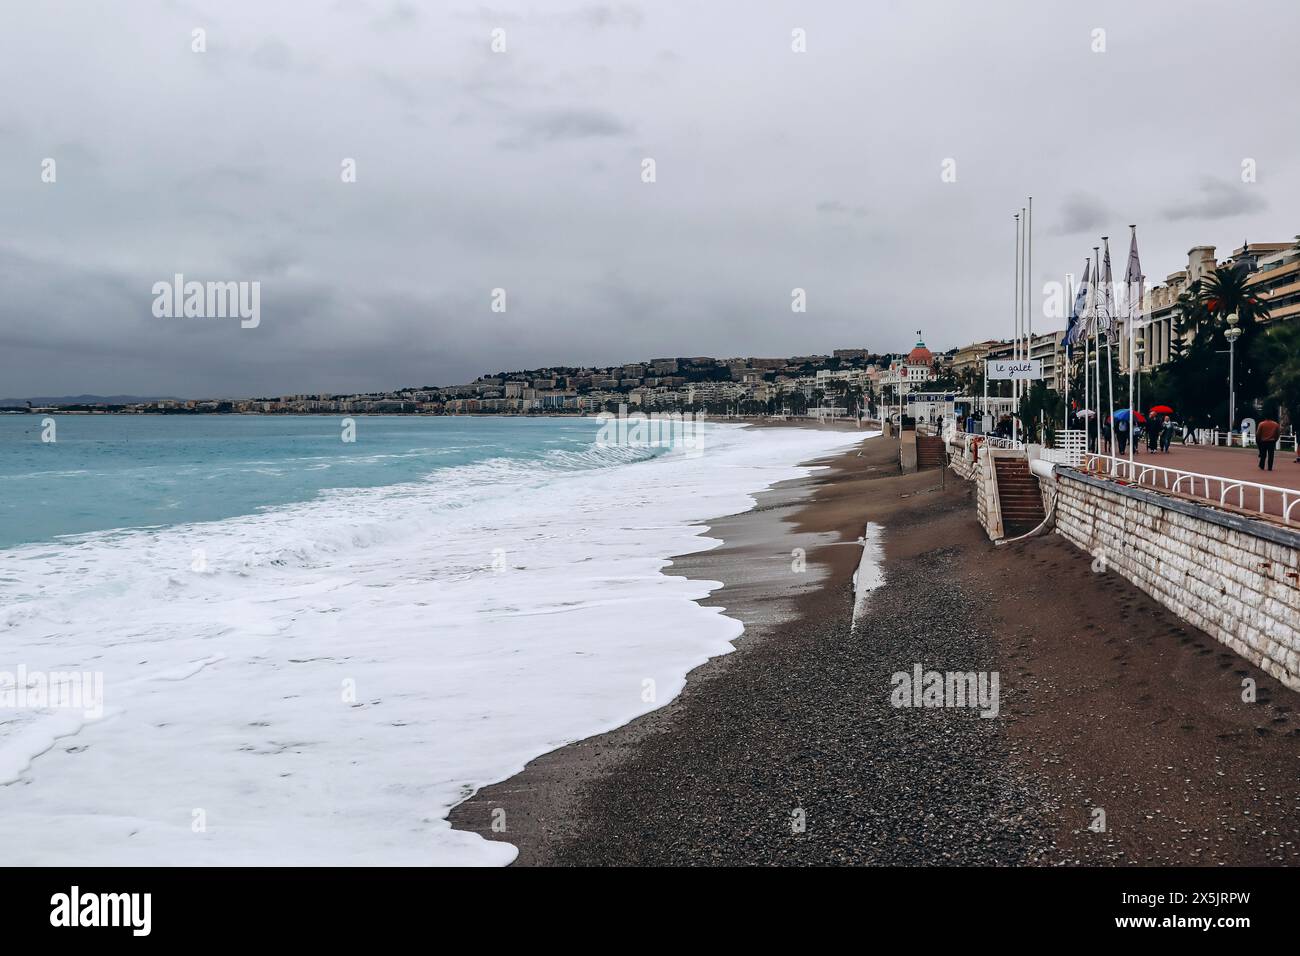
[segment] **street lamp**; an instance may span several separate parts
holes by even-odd
[[[1231,437],[1235,420],[1235,368],[1234,357],[1235,341],[1241,336],[1242,331],[1238,326],[1239,318],[1236,313],[1231,313],[1226,318],[1229,327],[1224,334],[1230,347],[1229,351],[1230,357],[1230,400],[1228,429],[1229,433],[1229,444],[1231,444]]]
[[[1140,339],[1135,342],[1134,349],[1134,354],[1130,356],[1130,362],[1134,363],[1134,368],[1136,372],[1136,408],[1140,410],[1142,406],[1141,394],[1142,376],[1146,354],[1145,341]]]

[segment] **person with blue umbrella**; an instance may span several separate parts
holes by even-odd
[[[1130,415],[1129,409],[1123,408],[1115,411],[1114,416],[1119,444],[1119,453],[1123,456],[1128,438],[1131,432],[1134,442],[1134,451],[1137,451],[1137,435],[1134,423],[1129,421]],[[1141,412],[1133,412],[1137,424],[1145,423],[1145,418]]]

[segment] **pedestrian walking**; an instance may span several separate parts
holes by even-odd
[[[1265,419],[1256,426],[1255,434],[1259,455],[1259,469],[1273,471],[1274,455],[1280,431],[1279,423],[1271,419]]]
[[[1161,430],[1160,437],[1160,450],[1168,455],[1176,426],[1171,416],[1165,416]]]

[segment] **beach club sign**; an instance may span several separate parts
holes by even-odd
[[[1041,360],[1037,359],[1030,360],[986,360],[986,377],[990,380],[1035,380],[1041,378]]]

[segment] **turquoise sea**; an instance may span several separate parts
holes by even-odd
[[[674,557],[715,547],[704,522],[746,510],[771,484],[810,474],[804,463],[853,445],[862,433],[709,424],[694,447],[677,451],[604,440],[599,419],[355,417],[356,442],[344,443],[341,416],[55,416],[55,442],[42,442],[42,415],[0,415],[0,706],[7,688],[12,704],[0,712],[0,842],[9,865],[370,865],[503,864],[515,857],[512,845],[449,828],[444,816],[456,804],[557,746],[607,731],[674,699],[694,666],[730,650],[743,625],[703,601],[720,582],[663,573]],[[38,689],[71,673],[87,693],[55,701]],[[194,831],[196,808],[206,816],[206,830]],[[789,554],[776,552],[774,567],[789,568]]]
[[[595,419],[355,417],[356,441],[345,444],[340,416],[152,415],[55,415],[55,442],[42,442],[42,415],[0,415],[0,548],[88,532],[219,520],[312,498],[329,489],[378,487],[434,477],[440,470],[502,458],[522,460],[539,459],[551,452],[590,448],[599,424]]]

